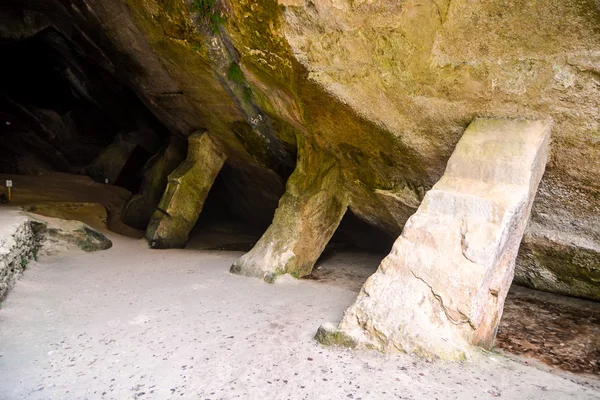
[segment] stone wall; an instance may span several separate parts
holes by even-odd
[[[6,297],[8,293],[14,286],[16,281],[32,260],[37,259],[38,250],[42,256],[68,251],[78,251],[93,252],[112,248],[112,242],[100,232],[80,221],[57,218],[31,213],[25,213],[13,208],[0,209],[0,302]],[[43,211],[51,214],[47,209]]]
[[[36,234],[36,222],[32,221],[25,216],[19,215],[15,212],[10,212],[0,216],[0,301],[4,300],[8,293],[14,287],[17,277],[24,271],[31,260],[37,257],[37,252],[39,247],[39,243]]]

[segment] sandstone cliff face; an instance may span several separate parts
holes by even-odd
[[[352,108],[356,113],[384,128],[420,156],[428,179],[439,176],[444,161],[469,122],[476,116],[550,118],[554,121],[552,157],[535,206],[533,221],[526,235],[517,270],[517,281],[544,289],[553,288],[564,293],[598,298],[598,185],[594,178],[600,171],[600,114],[598,106],[600,56],[598,42],[600,17],[598,3],[592,1],[530,2],[410,1],[400,2],[378,1],[318,1],[313,3],[289,2],[284,14],[284,36],[292,48],[295,56],[309,70],[309,77]],[[572,273],[565,273],[564,265],[571,265]],[[406,175],[399,167],[395,177]]]
[[[237,1],[181,0],[7,0],[0,8],[0,36],[13,39],[30,36],[52,26],[80,51],[133,90],[172,135],[185,136],[204,129],[228,159],[222,173],[226,181],[231,208],[254,223],[269,224],[299,152],[314,151],[320,160],[304,178],[309,184],[335,168],[341,179],[333,189],[355,215],[396,237],[425,194],[441,176],[451,152],[469,123],[476,117],[547,119],[553,120],[551,155],[536,200],[517,264],[517,280],[530,286],[600,300],[600,107],[600,5],[594,0],[513,1],[423,0],[388,1],[384,0],[241,0]],[[298,218],[296,209],[278,219]],[[165,176],[151,181],[166,184]]]

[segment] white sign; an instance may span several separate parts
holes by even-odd
[[[6,180],[6,187],[13,187],[13,183],[12,180]]]

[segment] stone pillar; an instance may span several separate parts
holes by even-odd
[[[233,264],[230,271],[233,273],[262,278],[271,283],[278,275],[289,273],[296,277],[300,277],[310,274],[314,265],[337,228],[347,208],[346,196],[342,186],[342,176],[335,159],[320,152],[300,137],[298,163],[286,186],[286,191],[281,198],[272,223],[251,251],[240,258]]]
[[[163,149],[150,158],[144,167],[144,178],[139,193],[132,196],[125,205],[122,212],[122,221],[126,224],[137,229],[145,229],[157,207],[168,183],[168,175],[185,159],[185,140],[172,136],[167,147]]]
[[[202,210],[204,203],[213,184],[226,159],[206,133],[195,133],[189,137],[188,156],[169,176],[167,187],[159,204],[148,225],[146,233],[146,238],[152,248],[164,248],[183,247]]]
[[[139,134],[130,132],[128,133],[119,133],[110,145],[103,150],[100,154],[90,165],[86,167],[86,174],[90,176],[98,182],[104,182],[105,178],[109,180],[109,183],[114,184],[126,163],[132,154],[139,142]]]
[[[329,324],[320,328],[316,338],[323,342],[376,348],[382,350],[395,349],[411,353],[448,359],[459,359],[466,356],[473,345],[492,347],[507,293],[514,275],[515,259],[530,213],[534,197],[547,162],[550,124],[538,121],[491,119],[477,119],[468,127],[452,155],[442,178],[426,195],[418,210],[409,220],[389,255],[382,262],[377,272],[366,281],[356,301],[346,312],[337,329]]]

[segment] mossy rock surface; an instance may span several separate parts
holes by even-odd
[[[575,246],[570,243],[549,240],[543,237],[529,236],[524,239],[521,246],[518,265],[515,275],[515,283],[535,289],[598,301],[600,301],[600,248],[596,249]]]
[[[31,220],[32,229],[39,243],[41,253],[49,255],[65,251],[80,250],[88,252],[92,252],[110,249],[113,245],[112,241],[99,231],[84,223],[76,220],[69,220],[57,218],[34,214],[28,214]]]
[[[74,230],[66,230],[58,228],[48,228],[45,233],[45,240],[54,244],[47,246],[50,247],[56,247],[60,246],[66,248],[77,248],[86,252],[93,252],[102,250],[106,250],[112,247],[112,242],[101,233],[87,226],[83,226]]]
[[[103,250],[106,250],[112,247],[112,242],[101,233],[91,228],[87,227],[84,227],[76,232],[80,235],[75,241],[75,242],[79,248],[87,252],[91,252]]]
[[[330,346],[338,346],[346,348],[354,348],[358,346],[357,341],[346,334],[337,330],[337,327],[331,324],[324,324],[319,327],[315,336],[315,340],[316,340],[323,345]]]
[[[52,26],[78,49],[130,87],[170,132],[183,138],[205,128],[227,157],[226,176],[231,208],[258,225],[268,225],[294,166],[294,157],[302,155],[301,137],[312,141],[311,153],[339,169],[343,181],[337,190],[344,195],[348,206],[362,220],[396,237],[427,191],[441,177],[450,154],[467,126],[477,117],[553,119],[552,153],[533,212],[533,219],[548,228],[566,231],[580,238],[600,244],[600,157],[598,109],[600,94],[600,9],[596,0],[553,0],[549,2],[441,0],[436,2],[341,1],[329,2],[307,2],[292,0],[191,1],[181,0],[112,0],[89,2],[84,6],[66,7],[64,1],[28,2],[27,10],[17,1],[8,5],[21,10],[19,35],[30,35],[45,26]],[[564,248],[564,255],[552,253],[563,260],[564,273],[578,275],[578,261]],[[536,266],[552,270],[554,257],[544,257],[544,244],[530,244],[539,247]],[[107,155],[102,165],[112,170],[119,158]],[[134,218],[146,219],[146,212]]]

